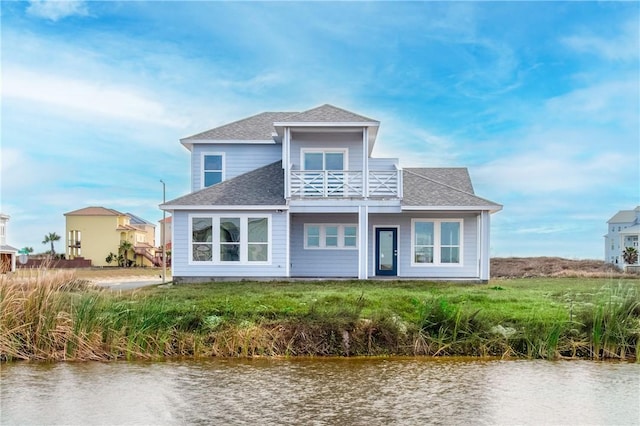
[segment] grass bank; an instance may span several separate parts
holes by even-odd
[[[148,288],[120,294],[97,289],[72,273],[61,273],[33,276],[27,280],[0,277],[0,356],[4,360],[28,359],[47,360],[98,360],[173,357],[249,356],[459,355],[554,359],[561,357],[600,359],[638,359],[640,330],[640,280],[611,278],[545,278],[496,280],[487,285],[413,281],[237,282]]]

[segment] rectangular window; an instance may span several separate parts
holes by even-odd
[[[412,252],[413,250],[412,263],[413,266],[428,265],[462,265],[462,240],[461,236],[463,220],[444,220],[412,219]]]
[[[355,226],[345,226],[344,229],[344,246],[347,247],[351,247],[355,248],[357,245],[357,227]]]
[[[328,150],[324,151],[312,150],[303,150],[303,159],[302,163],[305,171],[319,171],[323,170],[338,171],[345,170],[347,151],[346,149],[341,149],[339,150]]]
[[[248,218],[248,262],[266,262],[268,258],[268,220],[265,218]]]
[[[325,226],[325,246],[328,247],[338,247],[338,226],[330,225],[332,226]]]
[[[264,264],[270,262],[270,241],[271,237],[270,216],[248,215],[221,216],[216,215],[209,216],[191,216],[190,222],[191,230],[191,262],[225,263],[232,262],[242,264]]]
[[[213,229],[212,218],[193,217],[192,220],[192,261],[211,261],[213,252],[212,233]]]
[[[304,224],[304,249],[357,249],[357,225],[329,224]]]
[[[224,158],[223,154],[204,154],[202,162],[202,177],[203,187],[207,187],[222,182],[224,179]]]
[[[220,218],[220,261],[224,262],[229,261],[233,262],[240,261],[240,239],[241,235],[240,226],[240,218]]]

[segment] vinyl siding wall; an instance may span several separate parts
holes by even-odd
[[[304,249],[304,224],[358,224],[358,218],[357,214],[291,214],[291,249],[290,256],[292,277],[358,277],[358,249]]]
[[[228,180],[232,178],[275,162],[282,159],[282,146],[278,144],[241,144],[237,145],[229,144],[215,144],[210,145],[195,145],[191,155],[191,168],[192,174],[191,179],[193,191],[202,189],[202,155],[205,153],[224,153],[224,180]]]
[[[183,277],[201,277],[200,281],[206,281],[206,278],[233,277],[284,277],[286,273],[286,213],[279,213],[271,211],[228,211],[224,212],[214,211],[174,211],[173,218],[172,266],[172,273],[174,280],[179,281]],[[230,263],[213,265],[189,263],[189,246],[190,242],[189,229],[189,218],[191,214],[199,215],[222,214],[227,217],[232,217],[236,215],[270,215],[271,221],[271,261],[269,265],[235,265]]]
[[[478,226],[476,214],[426,213],[404,213],[402,214],[370,214],[369,221],[368,273],[370,277],[375,277],[375,234],[374,227],[398,226],[398,276],[403,277],[430,278],[478,278]],[[412,228],[411,221],[414,218],[447,219],[463,219],[463,266],[411,266],[412,250],[411,246],[412,240],[411,236]]]
[[[302,133],[294,134],[291,142],[290,153],[290,162],[294,170],[302,170],[301,157],[301,151],[304,149],[330,149],[332,148],[348,150],[348,161],[347,170],[354,171],[363,171],[362,133]]]

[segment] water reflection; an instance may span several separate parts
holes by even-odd
[[[2,366],[0,424],[344,424],[360,425],[407,424],[640,424],[640,365],[625,363],[602,363],[586,361],[553,362],[543,361],[485,361],[473,360],[412,358],[408,359],[362,359],[228,360],[110,363],[6,364]]]

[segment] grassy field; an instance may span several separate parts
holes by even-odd
[[[541,278],[492,280],[488,285],[415,281],[229,282],[147,288],[127,293],[114,293],[94,288],[72,271],[42,274],[26,281],[9,278],[0,278],[0,357],[5,360],[20,359],[66,360],[73,359],[123,359],[183,356],[198,357],[225,356],[471,355],[554,359],[560,357],[637,359],[640,330],[640,280],[631,278]]]

